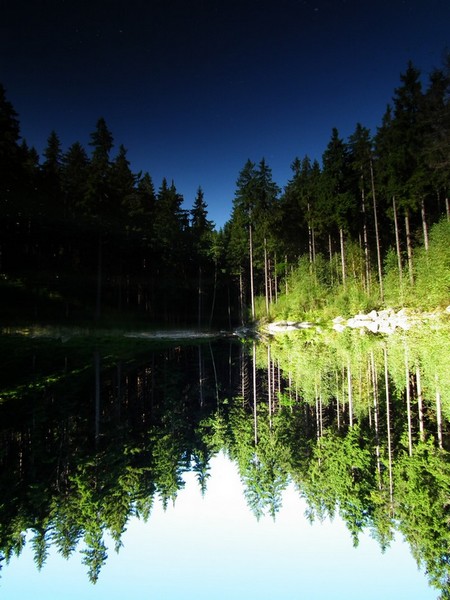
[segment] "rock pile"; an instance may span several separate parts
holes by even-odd
[[[397,328],[408,330],[412,325],[412,317],[408,316],[403,308],[397,312],[392,309],[385,309],[378,312],[374,310],[367,314],[358,314],[348,320],[341,317],[336,317],[333,321],[333,328],[338,331],[341,331],[348,327],[355,329],[367,330],[373,333],[390,334],[394,332]]]

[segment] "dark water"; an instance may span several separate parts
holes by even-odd
[[[227,455],[236,467],[248,513],[256,523],[268,517],[281,520],[286,489],[301,499],[309,521],[335,518],[343,523],[355,547],[369,533],[381,552],[398,536],[405,539],[414,558],[428,574],[422,577],[439,590],[447,590],[449,552],[450,470],[447,449],[447,393],[444,367],[434,361],[434,375],[430,370],[430,355],[442,341],[420,347],[405,338],[383,342],[348,337],[320,338],[288,338],[268,344],[222,339],[156,341],[147,337],[61,335],[58,339],[11,335],[1,338],[0,548],[5,579],[9,561],[24,550],[25,540],[37,568],[47,569],[48,555],[55,551],[82,564],[86,579],[99,580],[112,548],[120,547],[125,531],[135,518],[151,520],[156,503],[168,510],[182,491],[188,474],[201,495],[207,498],[212,465],[219,456]]]

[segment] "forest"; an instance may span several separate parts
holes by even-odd
[[[103,117],[98,120],[87,149],[77,141],[64,150],[56,131],[51,132],[41,158],[20,131],[19,116],[0,85],[0,228],[1,318],[4,323],[56,322],[102,324],[138,322],[152,324],[234,327],[240,323],[266,319],[345,314],[385,306],[404,306],[424,310],[447,307],[450,295],[449,165],[450,147],[450,56],[429,75],[426,84],[416,66],[408,63],[375,134],[359,123],[346,141],[334,127],[320,163],[306,156],[293,159],[291,180],[280,190],[264,157],[257,162],[248,159],[238,175],[230,218],[219,231],[208,217],[208,205],[200,186],[189,211],[174,183],[164,179],[157,190],[149,173],[133,173],[123,144],[115,149],[113,135]]]

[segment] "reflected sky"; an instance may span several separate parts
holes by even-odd
[[[350,533],[339,518],[311,525],[304,516],[305,504],[291,485],[283,494],[283,506],[275,522],[269,517],[263,517],[258,523],[247,507],[236,467],[222,453],[211,460],[211,476],[203,499],[194,473],[185,474],[186,487],[179,493],[175,505],[170,504],[165,512],[157,501],[147,524],[131,518],[119,554],[115,553],[112,541],[107,538],[109,556],[96,585],[90,583],[78,552],[67,562],[53,550],[41,572],[35,569],[30,545],[26,546],[20,558],[14,558],[3,568],[0,583],[0,597],[18,600],[40,599],[57,600],[106,598],[110,600],[141,597],[160,600],[185,599],[229,600],[233,598],[286,599],[313,598],[317,600],[335,598],[350,600],[393,599],[404,598],[422,600],[437,598],[438,592],[428,586],[425,575],[419,571],[406,543],[399,536],[383,556],[377,543],[367,535],[361,535],[359,547],[353,548]]]

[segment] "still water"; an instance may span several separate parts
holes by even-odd
[[[429,333],[382,338],[327,333],[318,335],[299,333],[260,343],[225,340],[153,341],[145,338],[62,336],[57,339],[11,335],[2,338],[0,522],[2,562],[0,589],[4,598],[116,598],[141,594],[154,598],[311,598],[437,598],[447,584],[449,549],[450,468],[447,454],[448,370],[435,358],[446,350],[448,334],[434,331],[432,344]]]

